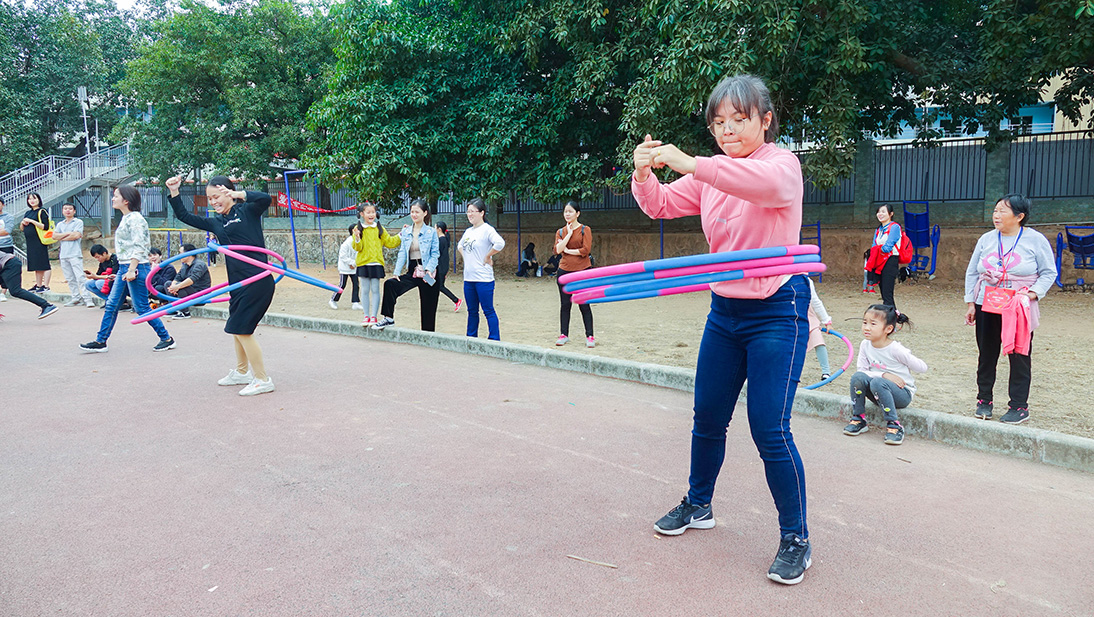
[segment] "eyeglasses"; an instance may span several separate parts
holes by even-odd
[[[727,126],[731,127],[733,132],[737,133],[744,129],[747,124],[751,119],[751,117],[730,118],[728,121],[716,121],[708,125],[708,129],[715,138],[724,134]]]

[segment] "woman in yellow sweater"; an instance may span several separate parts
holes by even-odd
[[[364,314],[362,325],[367,327],[376,323],[381,301],[380,283],[385,277],[383,247],[394,248],[400,246],[401,242],[399,235],[390,235],[379,222],[375,205],[367,204],[363,207],[361,216],[364,223],[355,226],[353,248],[357,251],[356,272],[361,284],[361,298]]]

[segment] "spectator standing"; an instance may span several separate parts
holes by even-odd
[[[494,306],[495,278],[492,257],[504,248],[505,241],[492,226],[486,223],[487,207],[481,198],[476,198],[467,203],[467,216],[471,226],[466,229],[458,245],[458,249],[464,259],[464,295],[468,306],[467,337],[477,337],[479,329],[479,306],[487,320],[489,340],[500,340],[499,322]]]
[[[51,267],[49,262],[48,247],[42,243],[38,234],[39,230],[48,230],[50,222],[50,216],[43,206],[40,194],[31,192],[27,195],[26,202],[29,209],[20,224],[25,236],[27,259],[27,270],[35,273],[35,284],[30,288],[30,292],[40,292],[49,291],[49,286],[51,275]]]
[[[454,293],[445,286],[445,280],[451,266],[450,243],[447,226],[445,222],[439,221],[436,226],[439,243],[439,258],[437,278],[437,285],[440,293],[442,293],[452,301],[455,305],[454,312],[458,312],[463,303],[462,299],[458,298]]]
[[[84,228],[84,222],[75,216],[76,210],[74,204],[64,204],[62,208],[64,219],[55,225],[54,238],[59,242],[59,260],[63,274],[70,291],[70,300],[63,306],[76,306],[80,304],[84,304],[89,307],[95,307],[92,297],[86,286],[86,281],[81,247]]]
[[[0,253],[5,253],[10,255],[14,255],[14,243],[11,235],[14,227],[14,217],[9,213],[5,213],[5,201],[0,197]],[[8,289],[1,279],[0,282],[0,302],[4,302],[7,298],[1,289]]]
[[[566,225],[557,231],[554,240],[553,253],[562,256],[557,273],[559,277],[567,273],[585,270],[591,267],[592,230],[579,222],[580,204],[571,200],[563,207],[563,214]],[[560,334],[555,344],[560,347],[568,342],[569,327],[572,308],[571,294],[566,293],[561,283],[557,281],[560,297]],[[593,330],[593,318],[591,306],[587,304],[580,304],[579,309],[583,321],[587,347],[592,348],[597,345]]]

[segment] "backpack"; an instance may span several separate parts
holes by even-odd
[[[899,242],[898,253],[898,263],[902,265],[911,263],[915,255],[913,246],[905,230],[902,230],[901,238]]]

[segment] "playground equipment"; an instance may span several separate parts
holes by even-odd
[[[1063,254],[1066,240],[1066,247],[1072,254],[1074,259],[1073,266],[1076,270],[1094,270],[1094,226],[1065,226],[1065,231],[1057,235],[1056,244],[1056,263],[1057,273],[1056,284],[1062,289],[1069,289],[1072,285],[1063,282],[1062,273]],[[1078,277],[1074,286],[1085,287],[1085,277]],[[1074,232],[1085,231],[1085,236]]]
[[[925,275],[930,279],[934,279],[937,262],[937,251],[940,238],[940,230],[938,225],[930,226],[929,201],[912,201],[904,200],[903,204],[904,218],[904,230],[911,242],[914,250],[914,255],[908,269],[910,275],[914,278]],[[913,212],[908,209],[909,204],[923,205],[923,212]],[[920,252],[929,248],[930,252],[929,256]]]

